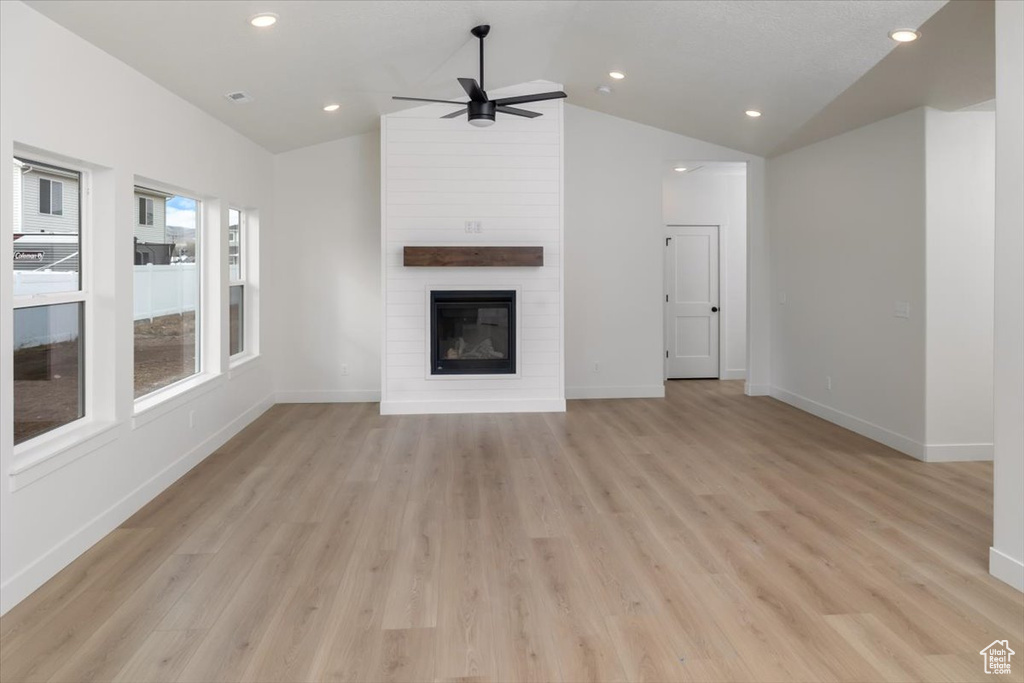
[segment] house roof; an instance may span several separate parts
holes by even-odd
[[[173,194],[151,188],[135,185],[135,194],[165,199],[173,197]]]
[[[14,164],[20,167],[23,173],[35,172],[58,177],[66,178],[78,181],[79,175],[77,172],[65,170],[57,167],[32,160],[22,159],[15,156]]]

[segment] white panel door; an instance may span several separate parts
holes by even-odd
[[[667,228],[665,251],[666,292],[665,296],[666,378],[719,378],[719,226],[671,226]]]

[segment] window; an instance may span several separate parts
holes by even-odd
[[[63,182],[46,178],[39,178],[39,213],[44,214],[58,216],[63,215]]]
[[[14,443],[19,444],[84,417],[86,413],[84,363],[87,295],[82,286],[80,199],[82,176],[80,172],[26,159],[14,158],[13,275],[13,380]],[[28,196],[33,189],[39,189],[39,212],[34,212]]]
[[[244,336],[244,312],[245,290],[242,243],[243,237],[243,214],[239,209],[230,208],[228,224],[228,258],[229,280],[229,356],[236,356],[245,352]]]
[[[197,374],[201,369],[200,346],[201,256],[199,252],[200,202],[193,198],[167,193],[161,211],[152,212],[154,222],[152,226],[140,224],[135,230],[134,303],[134,396],[138,398]],[[141,221],[143,204],[139,201]]]
[[[244,285],[231,285],[229,289],[229,352],[231,356],[236,356],[244,352]]]
[[[154,224],[154,203],[153,199],[144,197],[138,197],[139,207],[138,225],[153,226]]]

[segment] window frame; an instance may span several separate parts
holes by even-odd
[[[37,215],[64,217],[63,207],[64,209],[64,181],[40,177],[38,187],[38,199],[40,203],[37,207]],[[61,198],[60,205],[60,209],[57,213],[53,211],[54,201],[54,184],[59,185]],[[46,182],[48,187],[47,197],[49,210],[44,212],[42,209],[41,202],[44,194],[42,188],[43,182]],[[81,181],[80,179],[79,192],[79,202],[81,205]],[[36,162],[41,166],[49,166],[52,164],[47,164],[43,162]],[[60,170],[73,170],[69,169],[61,168]],[[79,224],[81,231],[81,218]]]
[[[80,307],[79,330],[81,387],[79,389],[82,406],[80,417],[29,438],[13,446],[14,466],[18,467],[23,461],[47,458],[53,445],[62,443],[81,432],[97,429],[98,423],[96,406],[97,390],[95,380],[94,353],[96,334],[93,288],[92,250],[95,240],[91,213],[92,173],[89,167],[33,151],[21,151],[16,145],[12,157],[45,173],[47,168],[63,173],[78,174],[78,288],[74,291],[51,293],[39,293],[26,296],[11,296],[11,324],[16,310],[78,303]],[[61,183],[62,211],[65,182],[39,177],[51,183],[51,210],[52,206],[52,182]],[[43,214],[39,215],[65,215],[61,214]]]
[[[186,189],[136,176],[133,182],[133,194],[141,188],[168,195],[168,199],[175,197],[182,197],[194,201],[196,205],[195,261],[196,265],[196,290],[195,339],[197,364],[194,372],[171,383],[134,398],[135,366],[133,357],[131,378],[133,390],[133,429],[143,424],[154,416],[162,414],[163,410],[154,410],[165,404],[173,404],[175,398],[214,379],[216,375],[211,369],[206,333],[208,316],[207,281],[210,265],[206,263],[205,242],[208,238],[206,227],[205,213],[208,199],[205,195]],[[135,334],[133,319],[132,336],[132,347],[134,352]],[[133,281],[132,294],[133,302],[136,294]],[[155,203],[154,199],[154,223],[155,219]]]

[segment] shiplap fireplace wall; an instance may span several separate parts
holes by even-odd
[[[523,105],[544,115],[533,120],[499,114],[494,126],[476,129],[463,118],[440,119],[457,107],[430,104],[381,117],[383,334],[381,414],[428,413],[564,411],[563,216],[563,106],[561,100]],[[513,375],[477,376],[430,375],[428,342],[430,291],[457,289],[517,291],[517,369]],[[545,265],[538,267],[404,267],[403,248],[407,246],[542,246]],[[561,89],[560,85],[543,80],[488,92],[492,98]]]

